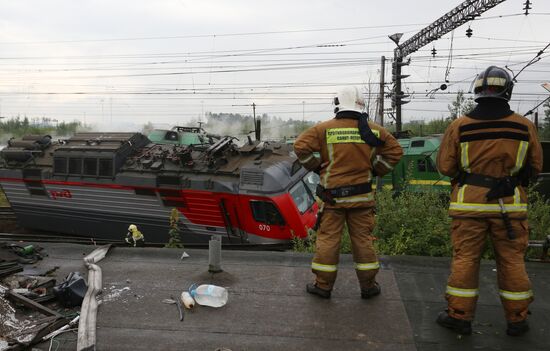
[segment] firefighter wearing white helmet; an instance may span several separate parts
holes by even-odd
[[[375,201],[372,186],[372,178],[377,175],[382,176],[390,171],[401,158],[403,151],[395,138],[382,127],[369,121],[365,109],[364,100],[358,88],[352,86],[341,89],[333,99],[335,117],[306,130],[295,140],[294,149],[301,164],[307,169],[320,174],[320,183],[315,194],[324,202],[318,215],[316,251],[311,267],[315,277],[315,282],[306,285],[306,292],[325,298],[329,298],[336,279],[340,246],[344,225],[347,224],[352,244],[352,249],[356,272],[361,290],[361,297],[367,299],[377,295],[382,291],[375,278],[380,266],[373,245],[372,231],[375,225],[374,212]]]
[[[446,289],[447,309],[439,314],[436,322],[461,334],[471,334],[479,291],[479,277],[480,259],[489,236],[493,244],[498,274],[499,293],[507,322],[507,335],[520,336],[529,330],[527,319],[530,304],[533,300],[531,285],[525,268],[524,257],[529,237],[527,217],[527,195],[525,190],[530,178],[535,176],[542,170],[542,152],[535,126],[527,118],[512,111],[509,104],[513,88],[513,80],[505,69],[491,66],[478,75],[474,83],[474,92],[477,105],[473,110],[453,121],[447,129],[441,143],[437,159],[439,172],[453,178],[449,214],[452,218],[451,239],[453,246],[453,259]]]
[[[144,246],[144,235],[140,232],[135,224],[130,224],[132,225],[129,225],[127,234],[125,240],[127,244],[135,247],[138,246]]]

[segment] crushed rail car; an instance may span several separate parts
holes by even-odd
[[[313,195],[318,176],[302,168],[289,145],[252,141],[239,148],[232,137],[223,137],[212,144],[198,145],[157,145],[140,133],[79,133],[68,139],[55,141],[48,136],[31,135],[9,141],[8,146],[0,152],[0,182],[21,227],[102,239],[117,240],[123,238],[130,224],[136,224],[144,234],[147,242],[163,243],[169,240],[170,211],[176,207],[179,217],[178,227],[184,244],[208,242],[210,235],[222,235],[224,244],[279,244],[290,241],[294,237],[303,238],[314,224],[318,208]]]

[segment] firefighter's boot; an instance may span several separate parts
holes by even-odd
[[[441,311],[436,321],[439,325],[451,329],[456,332],[462,335],[470,335],[472,332],[471,321],[462,320],[449,316],[446,311]]]
[[[311,294],[316,295],[322,298],[329,299],[331,296],[331,292],[332,291],[319,288],[316,284],[312,283],[310,283],[306,285],[306,291]]]
[[[361,292],[361,298],[364,299],[369,299],[380,294],[381,293],[381,289],[380,285],[376,282],[375,281],[375,285],[372,287],[366,289],[362,289]]]
[[[507,335],[512,336],[520,336],[527,332],[529,329],[529,325],[526,319],[518,322],[508,322],[507,325],[507,329],[506,331]]]

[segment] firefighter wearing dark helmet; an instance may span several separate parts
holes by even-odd
[[[306,130],[295,141],[294,150],[304,168],[320,173],[320,183],[315,194],[324,202],[318,215],[319,229],[317,233],[316,251],[312,264],[312,270],[316,277],[315,283],[307,284],[307,292],[325,298],[330,298],[332,289],[336,279],[340,245],[344,226],[347,222],[351,242],[355,268],[361,290],[361,298],[368,298],[378,295],[381,290],[375,278],[379,268],[379,263],[373,246],[371,233],[375,224],[374,211],[375,202],[371,184],[374,176],[387,174],[402,157],[402,149],[394,137],[380,126],[368,121],[368,115],[363,112],[365,106],[362,96],[357,88],[352,86],[340,90],[334,99],[335,117]],[[320,158],[316,157],[314,153],[319,153]]]
[[[507,335],[519,336],[529,329],[527,321],[528,307],[534,298],[523,261],[528,242],[527,203],[525,187],[530,179],[540,172],[542,167],[542,152],[535,127],[528,119],[510,110],[509,101],[512,94],[513,82],[508,72],[498,67],[490,66],[475,79],[475,100],[477,104],[473,111],[453,121],[446,131],[442,141],[437,159],[438,171],[453,178],[449,214],[452,218],[451,237],[453,248],[453,258],[446,291],[448,306],[447,312],[441,312],[437,319],[439,324],[462,334],[470,334],[478,295],[480,257],[484,249],[487,235],[491,239],[495,252],[498,276],[499,293],[507,322]]]

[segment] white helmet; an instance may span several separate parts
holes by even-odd
[[[334,106],[335,104],[334,112],[336,113],[344,111],[354,111],[360,113],[364,111],[365,107],[364,100],[358,88],[354,86],[348,86],[340,89],[334,98]]]
[[[131,224],[128,228],[129,231],[133,231],[137,230],[137,226],[133,224]]]

